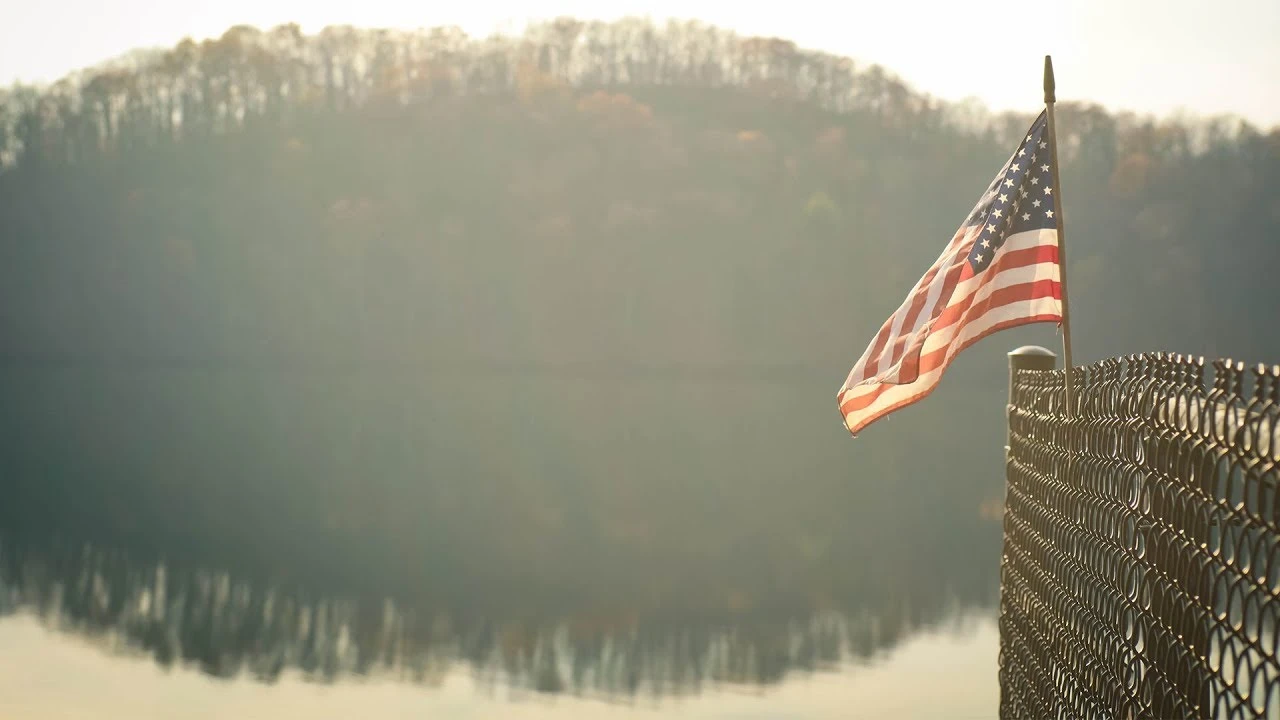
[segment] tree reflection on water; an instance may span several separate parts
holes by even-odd
[[[159,560],[68,538],[38,533],[5,537],[0,548],[0,610],[32,612],[51,627],[92,638],[103,647],[149,656],[162,666],[186,665],[218,678],[246,677],[273,683],[285,670],[297,670],[313,681],[332,682],[351,676],[382,676],[430,686],[442,681],[449,669],[465,665],[483,685],[513,685],[543,692],[621,698],[642,694],[664,696],[691,694],[718,684],[771,685],[797,674],[832,669],[848,662],[866,662],[914,632],[943,623],[962,606],[988,604],[991,598],[957,595],[955,588],[899,597],[900,601],[824,608],[781,604],[749,608],[663,608],[567,606],[562,613],[522,608],[518,594],[511,594],[502,612],[492,603],[466,604],[437,599],[412,602],[368,594],[326,594],[321,588],[250,580],[230,572]]]

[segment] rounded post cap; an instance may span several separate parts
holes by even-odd
[[[1046,356],[1056,358],[1056,353],[1044,347],[1036,345],[1025,345],[1008,352],[1009,357],[1020,356]]]
[[[1033,345],[1026,345],[1010,351],[1008,355],[1011,368],[1017,368],[1035,370],[1048,370],[1055,369],[1057,355],[1052,351],[1041,346]]]

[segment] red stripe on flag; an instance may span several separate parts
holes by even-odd
[[[880,361],[891,338],[896,342],[900,339],[894,336],[892,329],[900,312],[895,311],[884,324],[874,340],[860,374],[853,378],[855,383],[862,382],[876,375],[880,367]],[[968,227],[962,227],[955,234],[942,254],[929,269],[921,280],[917,282],[912,294],[909,309],[927,301],[929,286],[944,262],[957,247],[957,244],[963,244],[968,231]],[[912,328],[909,322],[914,318],[905,318],[899,330]],[[896,351],[889,359],[888,367],[892,367],[896,359]],[[942,295],[939,299],[946,298],[950,295]]]
[[[1002,272],[1044,263],[1058,263],[1058,247],[1050,245],[1042,245],[1010,252],[999,259],[983,272],[988,278],[976,287],[963,302],[945,309],[934,322],[933,330],[942,329],[957,321],[968,308],[973,299],[982,288],[997,282],[996,276]]]
[[[935,264],[918,284],[911,303],[903,320],[898,336],[891,347],[888,368],[894,367],[901,357],[904,346],[911,335],[918,317],[928,299],[930,286],[942,266]],[[945,302],[947,295],[939,295],[940,302]],[[954,266],[948,269],[948,275],[954,274]],[[945,279],[943,291],[945,293]]]
[[[855,435],[877,420],[897,410],[915,403],[926,398],[940,384],[941,376],[938,376],[938,381],[924,387],[920,393],[904,399],[882,409],[851,425],[847,425],[848,430],[851,434]],[[967,340],[958,347],[955,354],[962,352],[970,346],[992,334],[1003,330],[1022,325],[1045,322],[1061,322],[1061,316],[1057,314],[1042,314],[1007,321],[997,324],[974,337]],[[842,413],[847,416],[848,412]]]
[[[1017,302],[1048,298],[1061,299],[1061,284],[1054,279],[999,288],[981,302],[971,305],[976,293],[969,295],[961,304],[948,309],[944,315],[949,315],[955,310],[955,318],[965,314],[967,323],[994,309]],[[950,351],[952,358],[959,350],[952,352],[953,344],[948,344],[922,356],[919,361],[918,374],[928,373],[944,365]],[[897,384],[879,384],[874,391],[841,403],[840,410],[843,415],[870,406],[881,394]],[[972,308],[979,311],[969,319],[965,311]],[[957,330],[957,336],[963,329],[963,324]],[[966,342],[960,349],[967,346]]]
[[[876,371],[879,357],[881,355],[890,335],[894,321],[894,317],[892,314],[882,327],[875,339],[871,350],[867,356],[867,361],[862,371],[860,380],[872,376]]]
[[[1040,245],[1032,247],[1009,251],[984,270],[984,280],[960,304],[952,306],[947,305],[957,285],[974,276],[970,262],[963,261],[955,267],[946,279],[943,292],[934,311],[934,316],[929,333],[949,326],[960,318],[968,309],[978,291],[997,281],[996,276],[1002,272],[1047,262],[1056,264],[1058,260],[1058,249],[1056,245]],[[879,348],[855,385],[860,385],[889,380],[894,384],[906,384],[914,381],[923,370],[918,367],[919,353],[927,336],[917,335],[916,341],[893,379],[889,377],[894,367],[890,366],[877,378],[874,360],[881,356]],[[895,345],[901,346],[912,339],[912,334],[903,333],[895,341]],[[885,332],[893,322],[892,316],[881,331]],[[884,344],[884,338],[876,337],[881,348]]]
[[[895,384],[907,384],[915,381],[919,374],[919,355],[927,338],[933,331],[933,326],[951,301],[955,288],[962,280],[972,276],[973,272],[971,263],[967,262],[967,256],[951,269],[944,281],[944,286],[936,304],[933,309],[929,323],[929,329],[925,332],[918,332],[909,337],[912,343],[892,379]]]

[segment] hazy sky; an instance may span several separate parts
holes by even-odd
[[[1058,73],[1059,99],[1089,99],[1114,108],[1161,114],[1184,111],[1200,114],[1235,113],[1267,127],[1280,124],[1280,4],[1275,0],[1076,0],[1062,4],[1035,0],[994,5],[957,0],[881,0],[877,2],[813,0],[749,3],[736,0],[467,0],[453,4],[407,0],[42,0],[10,3],[0,14],[0,82],[53,80],[71,70],[93,64],[140,46],[171,45],[185,35],[201,38],[218,35],[232,24],[273,25],[294,20],[310,31],[331,24],[413,27],[454,24],[479,35],[529,19],[562,15],[607,19],[627,15],[694,18],[747,33],[782,36],[801,44],[884,65],[920,89],[947,99],[979,98],[995,109],[1031,110],[1041,102],[1040,75],[1043,54],[1052,53]]]

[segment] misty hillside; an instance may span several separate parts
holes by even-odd
[[[1000,527],[981,506],[1000,497],[1006,350],[1025,341],[1056,342],[1048,325],[1005,333],[968,350],[935,397],[850,441],[840,424],[834,394],[867,342],[951,236],[1040,108],[1030,87],[1025,115],[998,115],[925,97],[877,67],[698,25],[555,21],[517,38],[471,39],[459,33],[231,28],[222,38],[143,55],[132,64],[84,72],[48,88],[0,91],[0,345],[4,472],[24,522],[88,523],[123,538],[192,545],[203,532],[227,539],[214,558],[251,557],[270,573],[303,550],[300,534],[322,527],[346,550],[431,548],[419,564],[469,576],[517,572],[561,588],[603,576],[643,586],[648,568],[713,561],[724,587],[831,584],[830,567],[917,558],[922,577],[954,556],[986,553],[995,568]],[[1060,102],[1058,123],[1077,360],[1157,350],[1280,361],[1274,322],[1280,249],[1280,134],[1228,119],[1173,122],[1111,113],[1093,105]]]

